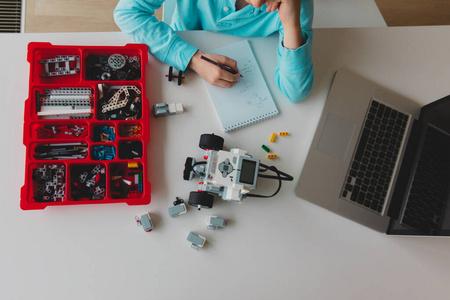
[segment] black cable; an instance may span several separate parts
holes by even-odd
[[[288,174],[278,170],[275,166],[268,166],[261,163],[260,162],[260,167],[266,168],[262,170],[260,169],[259,171],[260,173],[264,172],[268,170],[272,171],[277,174],[277,176],[263,175],[258,174],[259,177],[273,179],[277,179],[281,178],[281,180],[288,181],[293,181],[293,177],[292,176]]]
[[[258,177],[270,179],[277,179],[279,183],[277,190],[271,195],[248,194],[245,194],[244,197],[252,197],[265,198],[269,198],[275,196],[280,190],[282,185],[282,181],[292,181],[293,177],[283,172],[278,170],[276,167],[272,166],[268,166],[261,163],[260,164],[260,168],[258,172]],[[273,172],[278,176],[259,174],[268,171],[269,170]]]
[[[194,170],[194,167],[198,165],[207,164],[207,162],[205,161],[199,161],[201,162],[197,162],[192,165],[192,170],[194,173],[195,174],[198,176],[201,176],[199,177],[206,175],[203,173],[198,173],[198,172]]]

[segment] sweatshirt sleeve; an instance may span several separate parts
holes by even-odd
[[[312,40],[313,36],[312,25],[313,7],[312,1],[302,1],[302,5],[305,5],[305,9],[302,7],[302,12],[301,18],[305,19],[305,22],[302,21],[302,28],[304,44],[295,50],[285,48],[283,45],[283,36],[284,38],[282,27],[280,30],[280,37],[277,52],[277,65],[274,76],[275,81],[283,95],[288,98],[291,102],[298,102],[306,98],[312,88],[314,75],[313,69],[312,52]]]
[[[132,37],[135,42],[147,44],[150,52],[161,61],[175,67],[176,69],[184,71],[187,67],[192,57],[198,49],[181,39],[169,25],[159,20],[154,16],[155,10],[160,8],[165,0],[120,0],[114,12],[114,18],[116,23],[123,32]]]

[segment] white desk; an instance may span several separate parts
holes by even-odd
[[[26,46],[29,41],[49,41],[55,44],[104,45],[123,45],[131,40],[121,33],[0,35],[0,42],[3,46],[0,79],[2,94],[1,129],[1,162],[3,173],[0,187],[3,195],[0,205],[0,230],[1,242],[0,271],[1,279],[0,298],[5,299],[334,299],[444,299],[450,292],[450,240],[443,238],[419,238],[386,236],[351,222],[294,196],[293,190],[301,170],[334,73],[339,67],[345,67],[398,93],[425,104],[450,93],[449,77],[450,63],[448,56],[450,27],[425,27],[421,28],[337,29],[316,29],[314,40],[315,84],[309,98],[301,104],[291,104],[280,95],[273,82],[276,37],[252,40],[251,44],[281,113],[277,118],[228,134],[222,134],[220,125],[201,81],[194,73],[188,72],[182,87],[167,81],[162,75],[168,68],[151,58],[147,69],[148,97],[151,103],[164,102],[182,102],[187,109],[184,114],[151,120],[149,152],[150,181],[152,185],[152,203],[147,206],[128,206],[124,204],[49,207],[42,211],[21,211],[19,207],[19,191],[23,183],[25,149],[22,145],[23,104],[27,97],[29,65],[26,61]],[[267,142],[271,132],[288,131],[292,134],[270,145],[280,158],[272,162],[280,169],[295,176],[294,182],[284,184],[279,196],[272,199],[246,199],[242,205],[217,200],[212,210],[197,211],[191,208],[187,214],[171,219],[167,211],[177,195],[186,200],[190,191],[196,188],[197,181],[188,182],[182,180],[185,157],[201,158],[202,152],[197,146],[200,134],[210,131],[225,137],[225,147],[239,146],[270,164],[259,146]],[[184,33],[183,37],[207,50],[232,42],[236,38],[210,34]],[[134,216],[148,211],[152,213],[155,230],[148,234],[134,224]],[[217,214],[229,219],[228,227],[215,231],[206,231],[206,217]],[[192,249],[186,239],[190,230],[208,237],[206,246],[198,252]],[[268,193],[277,187],[275,181],[262,188],[262,179],[257,192]]]

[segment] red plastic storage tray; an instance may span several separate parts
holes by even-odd
[[[27,59],[30,64],[29,96],[25,103],[23,143],[26,147],[25,183],[21,190],[21,199],[20,206],[23,210],[40,209],[50,206],[103,203],[126,203],[130,205],[150,204],[150,185],[147,174],[147,145],[149,141],[149,102],[146,98],[145,75],[145,66],[148,60],[146,44],[128,44],[124,46],[63,46],[34,42],[28,44],[28,54]]]

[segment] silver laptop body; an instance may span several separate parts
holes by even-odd
[[[396,179],[413,121],[419,117],[421,106],[415,102],[394,94],[367,80],[342,68],[336,74],[314,137],[295,192],[297,196],[361,224],[382,232],[386,232],[390,219],[387,214]],[[348,177],[356,154],[359,140],[363,133],[367,115],[372,105],[380,103],[407,116],[405,123],[398,154],[395,159],[395,163],[383,205],[374,209],[350,199],[351,193],[344,198],[346,183],[356,180]]]

